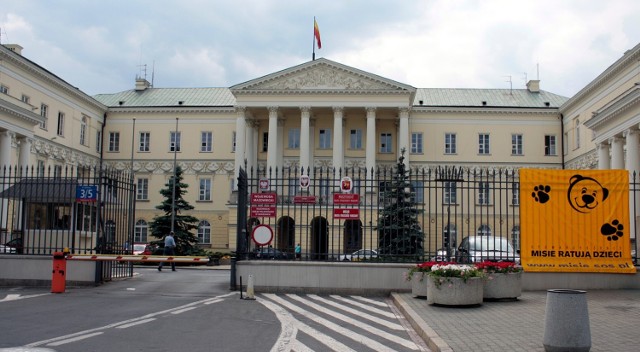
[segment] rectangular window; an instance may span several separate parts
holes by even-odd
[[[88,123],[88,118],[85,116],[83,116],[81,121],[80,130],[80,144],[83,145],[87,145],[88,143],[86,133],[87,133]]]
[[[199,191],[199,196],[198,200],[203,201],[210,201],[211,199],[211,179],[209,178],[202,178],[201,180],[200,178]]]
[[[64,113],[60,112],[58,113],[57,130],[57,135],[60,136],[64,136],[64,120],[65,116]]]
[[[48,121],[48,106],[45,104],[41,104],[40,111],[40,115],[43,119],[43,120],[40,124],[40,128],[45,130],[47,129]]]
[[[362,130],[360,129],[352,129],[350,132],[350,149],[356,150],[357,149],[362,149]]]
[[[267,152],[268,150],[268,144],[269,134],[268,132],[264,132],[263,135],[263,139],[262,150],[263,152]]]
[[[478,153],[482,155],[486,155],[490,154],[490,148],[489,134],[479,134],[479,140],[478,138],[479,146]]]
[[[457,153],[456,134],[454,133],[446,133],[445,136],[445,154],[455,154]]]
[[[90,231],[95,231],[96,222],[97,218],[97,209],[95,205],[91,203],[78,203],[76,210],[76,230],[89,232]]]
[[[201,221],[198,227],[198,243],[203,244],[210,244],[211,242],[211,227],[209,222],[207,221]]]
[[[330,180],[326,179],[322,178],[324,179],[320,179],[320,185],[319,183],[320,193],[320,204],[326,204],[329,202],[330,198],[330,190],[331,192],[330,184]]]
[[[444,192],[443,203],[446,204],[457,204],[457,183],[455,182],[448,181],[444,182]]]
[[[30,97],[26,95],[23,94],[21,97],[21,101],[27,104],[31,103],[30,102]]]
[[[479,182],[478,185],[478,200],[477,204],[482,205],[489,205],[490,203],[490,187],[489,182]]]
[[[236,150],[236,134],[235,130],[232,134],[232,152],[235,152]]]
[[[7,94],[8,96],[9,89],[8,87],[4,85],[0,85],[0,93],[5,94]]]
[[[319,148],[322,149],[329,149],[332,147],[331,142],[331,130],[329,129],[320,129],[319,132]]]
[[[45,175],[45,164],[43,160],[37,160],[37,173],[38,177],[44,177]]]
[[[213,138],[212,132],[206,131],[208,132],[201,132],[201,146],[200,151],[203,152],[212,152],[212,148]]]
[[[378,198],[379,206],[384,206],[389,205],[384,203],[387,203],[393,197],[389,196],[386,195],[387,192],[391,191],[391,181],[380,181],[378,184],[379,189],[378,190]]]
[[[422,181],[411,181],[411,190],[412,194],[411,198],[413,202],[418,203],[424,203],[424,182]]]
[[[150,132],[140,132],[139,135],[139,151],[142,152],[149,152],[150,150]]]
[[[136,199],[139,200],[148,200],[148,192],[149,180],[146,178],[139,178],[137,181]]]
[[[545,156],[553,156],[557,155],[556,148],[556,136],[554,135],[545,135]]]
[[[580,122],[581,121],[577,120],[575,122],[575,127],[574,136],[575,140],[574,143],[575,149],[579,149],[580,147],[581,142],[580,135]]]
[[[415,154],[419,154],[423,153],[423,134],[421,133],[412,133],[411,138],[411,153]]]
[[[96,133],[96,152],[100,153],[102,149],[102,133],[99,129]]]
[[[512,155],[523,155],[523,135],[521,134],[512,134]]]
[[[110,132],[109,135],[109,147],[108,151],[111,152],[119,152],[119,136],[120,138],[119,132]]]
[[[391,153],[392,151],[392,137],[391,133],[381,133],[380,138],[380,153]]]
[[[519,205],[519,184],[515,182],[513,182],[512,185],[512,205]]]
[[[181,151],[181,132],[171,132],[170,135],[170,152],[177,152]]]
[[[290,128],[288,134],[288,148],[291,149],[299,149],[300,147],[300,129],[298,128]]]

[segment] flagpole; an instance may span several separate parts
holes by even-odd
[[[312,38],[312,61],[316,60],[315,59],[315,44],[315,28],[316,20],[314,15],[314,27]]]

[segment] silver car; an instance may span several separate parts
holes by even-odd
[[[350,254],[346,254],[338,256],[338,260],[343,261],[359,261],[366,260],[378,257],[378,253],[374,250],[368,249],[361,249],[359,250],[354,252]]]
[[[15,248],[3,245],[0,245],[0,254],[14,254],[16,253],[16,249]]]
[[[495,261],[511,261],[520,264],[520,257],[506,238],[494,236],[469,236],[463,239],[457,250],[456,256],[456,260],[461,263],[478,263],[486,260]]]

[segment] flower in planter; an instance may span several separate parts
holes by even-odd
[[[480,270],[474,265],[470,265],[451,263],[438,263],[431,266],[431,270],[427,273],[434,281],[437,287],[446,282],[450,282],[452,278],[461,278],[465,283],[468,279],[476,277],[484,278],[484,272]]]
[[[414,274],[421,273],[420,278],[421,282],[425,274],[426,273],[430,272],[432,267],[433,266],[437,264],[453,264],[448,262],[431,261],[427,261],[429,262],[424,262],[416,265],[409,269],[409,270],[405,277],[407,281],[411,281],[414,275]]]
[[[523,271],[521,266],[517,265],[513,262],[503,261],[499,262],[493,261],[485,261],[475,264],[476,268],[480,270],[486,274],[503,273],[515,273]]]

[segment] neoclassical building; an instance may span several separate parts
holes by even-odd
[[[97,162],[101,155],[105,164],[124,170],[133,169],[137,188],[135,242],[147,242],[147,224],[159,213],[154,207],[162,201],[158,192],[172,175],[174,158],[184,171],[189,193],[184,197],[194,206],[193,215],[200,219],[198,234],[203,246],[216,250],[232,250],[235,246],[235,205],[231,201],[240,166],[268,173],[283,167],[307,170],[314,167],[375,169],[396,164],[402,148],[407,151],[404,162],[413,169],[452,165],[470,168],[623,168],[638,170],[638,145],[637,132],[640,107],[637,103],[640,45],[633,48],[574,97],[568,98],[541,89],[541,82],[533,80],[521,89],[457,89],[417,88],[323,58],[308,62],[229,87],[213,88],[155,88],[143,77],[136,78],[133,90],[88,96],[8,47],[2,47],[0,109],[0,163],[12,164],[72,165]],[[47,105],[47,114],[70,119],[62,136],[52,127],[42,128],[43,119],[41,105]],[[23,138],[33,140],[30,147],[21,146]]]

